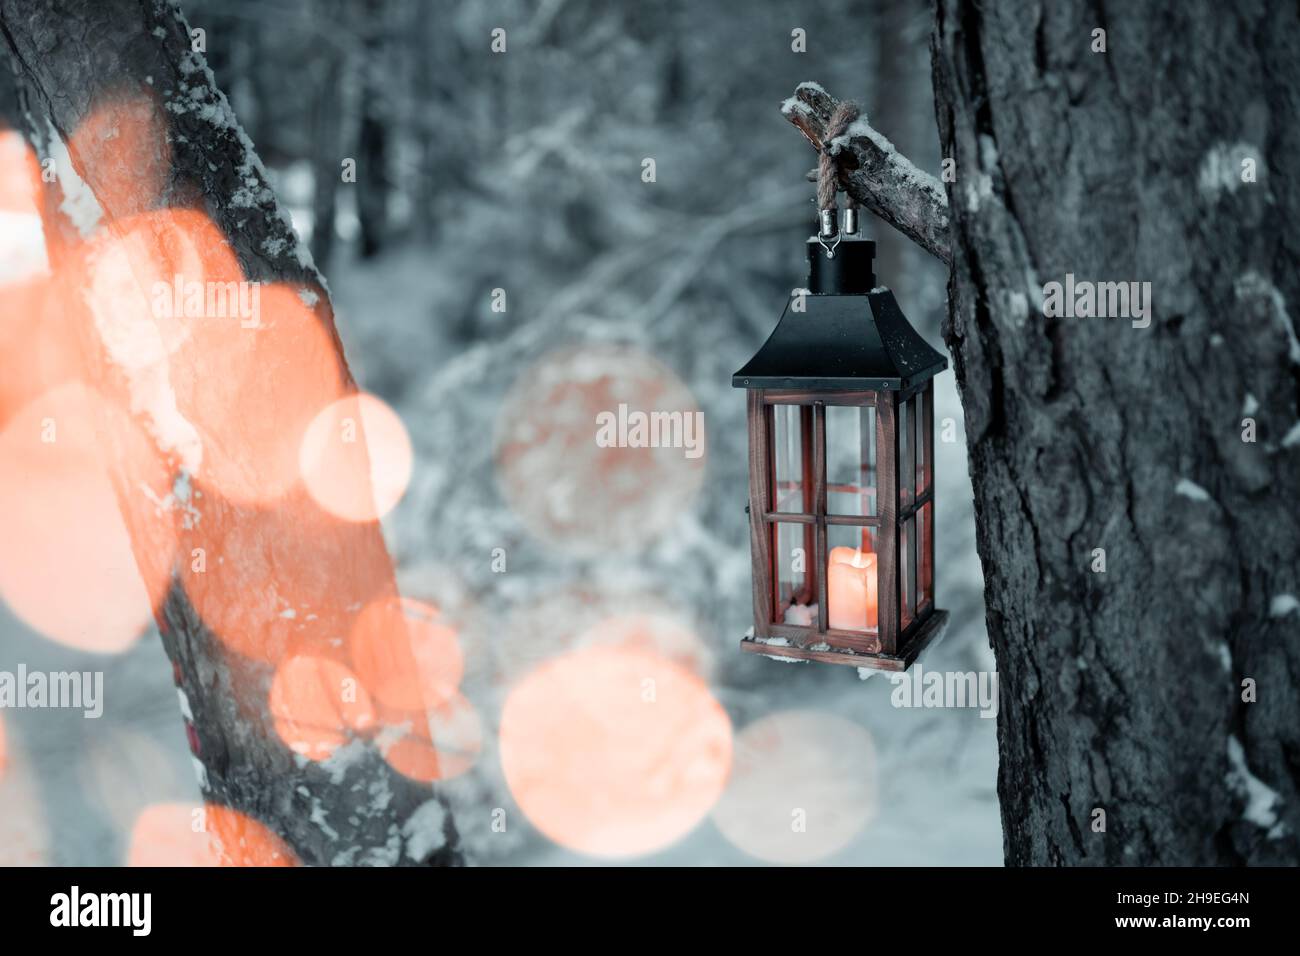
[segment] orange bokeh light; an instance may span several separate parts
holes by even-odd
[[[511,690],[501,717],[500,750],[505,778],[513,796],[530,821],[549,838],[570,849],[602,858],[632,857],[662,849],[685,835],[707,814],[723,791],[731,763],[731,725],[726,713],[702,681],[683,668],[643,648],[591,646],[544,663]]]
[[[300,488],[273,507],[254,509],[233,507],[200,482],[192,491],[203,517],[195,525],[180,532],[180,580],[193,607],[227,648],[251,659],[276,665],[290,653],[332,654],[339,637],[349,634],[359,609],[377,596],[395,593],[391,563],[376,526],[345,523],[321,511]]]
[[[167,135],[167,121],[158,97],[146,88],[138,92],[123,93],[102,98],[69,138],[68,149],[84,179],[109,219],[117,219],[146,211],[158,205],[171,176],[171,150]]]
[[[603,555],[612,549],[635,549],[673,525],[691,505],[703,481],[705,463],[703,433],[697,434],[699,457],[688,457],[684,447],[602,447],[598,443],[598,416],[615,413],[622,406],[639,413],[659,412],[676,413],[679,421],[697,423],[698,404],[685,384],[668,368],[644,352],[616,344],[557,348],[520,375],[499,409],[495,433],[496,479],[504,497],[531,532],[546,541],[579,554]]]
[[[73,293],[88,308],[107,363],[98,377],[123,384],[132,407],[192,474],[231,501],[252,504],[274,503],[299,480],[298,454],[304,432],[316,415],[343,394],[344,379],[336,343],[326,323],[308,303],[316,294],[297,286],[246,281],[238,261],[221,231],[200,211],[166,208],[122,220],[86,245],[72,269],[85,272],[84,280],[69,283]]]
[[[171,378],[176,385],[180,412],[194,425],[202,439],[203,463],[200,473],[203,483],[234,503],[273,504],[299,481],[299,453],[306,430],[319,413],[342,394],[344,383],[337,346],[325,324],[292,287],[282,285],[259,286],[258,325],[245,328],[238,319],[202,319],[188,323],[189,335],[171,357]]]
[[[348,639],[348,648],[353,668],[372,695],[386,706],[403,711],[418,711],[437,706],[452,698],[463,675],[464,662],[456,631],[441,621],[438,610],[431,605],[408,598],[383,597],[368,603],[356,617]]]
[[[386,762],[395,770],[412,779],[424,782],[452,779],[470,770],[481,752],[483,735],[482,722],[477,711],[464,696],[456,694],[425,711],[406,712],[385,709],[381,718],[383,726],[376,738],[378,747]]]
[[[409,435],[399,416],[383,401],[369,394],[357,393],[340,399],[323,409],[306,429],[299,454],[299,466],[308,491],[322,508],[343,519],[356,522],[377,520],[390,512],[404,495],[411,479],[413,454]]]
[[[296,857],[283,840],[258,821],[229,808],[213,804],[198,806],[181,803],[160,803],[147,806],[137,817],[130,836],[127,858],[127,866],[194,867],[280,867],[297,865]]]
[[[143,581],[105,464],[104,446],[109,438],[135,468],[138,494],[160,498],[169,492],[168,477],[156,459],[154,448],[128,417],[93,390],[78,384],[65,384],[46,393],[15,414],[0,434],[0,525],[4,530],[4,547],[0,549],[0,594],[19,617],[45,636],[74,648],[105,653],[121,652],[133,643],[150,621],[154,604],[165,592],[171,564],[171,545],[165,535],[158,539],[167,555],[159,554]]]
[[[734,767],[726,791],[711,814],[719,830],[739,849],[766,861],[791,864],[815,862],[829,856],[849,845],[876,814],[878,781],[875,750],[870,732],[856,723],[826,712],[791,710],[771,714],[744,728],[737,736]]]
[[[269,706],[277,734],[289,749],[315,761],[325,760],[349,739],[351,733],[368,731],[375,722],[375,712],[368,693],[349,669],[335,660],[316,655],[295,655],[285,659],[277,668],[269,695]]]

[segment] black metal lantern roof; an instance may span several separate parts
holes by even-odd
[[[803,311],[797,311],[794,298],[788,303],[776,327],[754,357],[732,376],[734,388],[785,388],[811,390],[876,390],[905,389],[933,377],[947,367],[947,358],[928,344],[910,325],[888,288],[874,288],[874,241],[844,235],[831,255],[815,236],[808,241],[809,268],[808,293],[802,297]]]

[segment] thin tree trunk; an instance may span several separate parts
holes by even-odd
[[[187,26],[175,6],[165,0],[0,0],[0,25],[7,46],[40,109],[68,147],[74,171],[96,194],[111,238],[160,208],[201,210],[221,230],[248,280],[292,285],[327,331],[346,385],[350,383],[325,289],[270,191],[260,165],[198,55],[191,53]],[[349,744],[347,760],[328,766],[298,757],[279,739],[268,711],[267,694],[273,663],[233,651],[203,622],[182,586],[191,554],[182,552],[156,616],[187,709],[204,799],[253,817],[282,837],[303,863],[458,863],[457,831],[429,788],[392,771],[375,743],[358,739]],[[230,598],[250,607],[276,607],[277,575],[309,571],[323,602],[363,600],[358,582],[366,581],[371,593],[395,593],[392,568],[377,524],[333,521],[297,488],[270,510],[208,494],[200,501],[201,529],[220,529],[227,544],[241,539],[265,572],[232,561]],[[111,474],[140,566],[156,562],[157,507],[141,495],[131,459],[116,455]],[[96,339],[94,324],[87,319],[81,333],[94,384],[112,393],[125,375]],[[336,644],[348,620],[323,613],[295,621],[295,639],[320,647]],[[123,105],[157,96],[166,134],[133,137],[140,123]],[[72,138],[94,111],[114,134]],[[253,616],[248,635],[251,642],[274,637],[274,620]],[[143,189],[160,162],[165,163],[157,196]],[[189,474],[173,463],[177,489],[188,488]],[[224,370],[214,367],[205,371],[214,381]]]
[[[313,257],[320,267],[327,270],[333,254],[338,191],[341,180],[342,142],[342,92],[339,78],[343,70],[343,57],[331,51],[313,66],[318,73],[311,102],[311,129],[313,148],[313,222],[311,245]]]
[[[383,47],[388,41],[387,4],[382,0],[365,0],[364,45],[365,54],[361,65],[363,81],[360,97],[360,118],[357,149],[358,167],[357,196],[361,258],[368,259],[377,255],[388,239],[388,223],[387,208],[389,188],[388,156],[389,116],[383,58]]]
[[[943,154],[956,160],[957,180],[948,187],[953,227],[949,341],[963,398],[990,635],[1001,678],[999,783],[1007,861],[1012,864],[1185,864],[1294,863],[1300,853],[1300,620],[1288,595],[1300,594],[1300,447],[1296,447],[1300,350],[1295,337],[1300,187],[1290,169],[1300,150],[1294,83],[1300,71],[1300,27],[1294,2],[1140,3],[938,0],[933,53],[934,81]],[[1044,318],[1044,285],[1068,275],[1089,281],[1150,282],[1151,324],[1144,329],[1123,318]],[[1258,442],[1242,441],[1246,416],[1258,422]],[[1243,181],[1243,158],[1254,161],[1256,182]],[[1092,52],[1096,29],[1105,30],[1106,52]],[[1246,680],[1256,682],[1257,702],[1243,701]],[[1105,573],[1095,571],[1094,549],[1105,549]]]

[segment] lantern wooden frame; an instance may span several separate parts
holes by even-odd
[[[946,367],[946,359],[910,328],[888,289],[875,288],[870,266],[874,242],[840,243],[847,255],[835,264],[823,246],[810,242],[810,282],[804,309],[788,309],[762,350],[732,378],[734,386],[747,388],[749,447],[749,512],[751,533],[754,628],[741,644],[744,650],[773,656],[893,671],[905,670],[942,630],[949,615],[935,605],[933,376]],[[876,553],[877,627],[851,630],[831,627],[827,580],[832,528],[867,528]],[[856,407],[865,445],[867,409],[875,433],[870,463],[859,445],[859,466],[874,477],[874,487],[828,485],[827,409],[838,406]],[[777,409],[783,406],[798,408],[801,475],[799,511],[786,510],[777,496]],[[800,592],[785,603],[780,595],[780,525],[802,527],[806,563]],[[874,496],[874,505],[858,514],[841,514],[828,507],[828,491]],[[817,607],[816,615],[807,626],[785,622],[788,603]]]

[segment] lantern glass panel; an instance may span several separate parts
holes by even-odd
[[[877,514],[876,416],[874,406],[827,405],[825,409],[826,451],[826,509],[829,514],[851,516],[873,516]]]
[[[833,629],[875,633],[879,626],[878,529],[863,526],[827,525],[827,584],[828,626]]]
[[[913,402],[909,400],[898,404],[898,428],[899,442],[898,465],[899,472],[898,479],[899,500],[900,508],[910,505],[914,499],[914,491],[916,484],[915,451],[915,412]]]
[[[900,626],[905,629],[915,617],[917,608],[917,531],[915,519],[909,518],[900,525],[899,547],[901,604]]]
[[[926,503],[917,514],[919,557],[918,580],[918,609],[923,607],[933,598],[932,589],[933,565],[933,540],[932,503]]]
[[[812,513],[814,491],[811,478],[811,407],[795,405],[773,405],[772,410],[773,431],[772,440],[773,479],[772,484],[772,511],[786,513]]]
[[[813,560],[812,526],[786,522],[776,522],[771,525],[773,540],[774,623],[807,624],[798,620],[787,620],[789,608],[798,605],[808,605],[812,603],[810,577],[807,570]]]
[[[914,424],[915,474],[916,497],[920,497],[927,489],[927,472],[926,461],[929,453],[927,435],[929,417],[928,396],[926,392],[920,392],[908,404],[912,406],[912,417]]]

